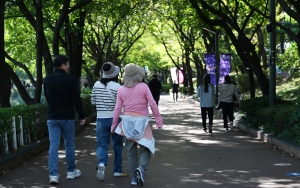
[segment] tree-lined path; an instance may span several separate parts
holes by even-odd
[[[159,106],[164,122],[164,127],[161,131],[154,128],[154,134],[156,141],[156,151],[155,156],[151,158],[149,168],[146,172],[144,187],[153,188],[180,188],[184,187],[188,188],[211,187],[233,188],[250,187],[279,188],[277,187],[295,188],[300,186],[299,176],[287,176],[286,174],[292,172],[300,172],[299,159],[291,156],[277,149],[270,145],[261,142],[236,129],[228,133],[224,133],[221,119],[214,119],[213,134],[206,133],[202,132],[200,108],[196,105],[188,103],[187,100],[181,99],[175,103],[170,95],[163,95],[161,99]],[[61,158],[59,163],[60,181],[56,187],[89,188],[99,187],[108,188],[120,187],[125,188],[130,187],[130,177],[125,177],[119,178],[113,177],[112,169],[113,155],[111,147],[109,151],[109,164],[106,169],[105,180],[100,182],[96,177],[96,173],[95,166],[96,162],[95,149],[96,147],[95,124],[90,124],[76,134],[75,145],[76,143],[77,164],[82,173],[81,177],[74,180],[66,180],[66,167],[64,159],[64,151],[62,146],[60,152]],[[23,188],[54,187],[49,185],[47,164],[48,150],[39,155],[30,159],[30,160],[1,176],[0,177],[0,188]],[[128,173],[128,163],[125,150],[123,152],[124,160],[123,172]]]

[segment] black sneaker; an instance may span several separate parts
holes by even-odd
[[[208,130],[203,128],[203,131],[206,132],[208,132],[206,131]]]

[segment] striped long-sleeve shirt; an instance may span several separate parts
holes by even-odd
[[[94,105],[96,105],[97,113],[97,118],[112,118],[113,116],[114,111],[117,97],[117,92],[120,86],[120,84],[112,81],[108,82],[106,87],[99,81],[97,81],[94,85],[91,98],[91,103]]]

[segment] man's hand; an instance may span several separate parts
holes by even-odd
[[[86,120],[85,119],[81,119],[83,120],[80,120],[80,124],[83,125],[84,125]]]

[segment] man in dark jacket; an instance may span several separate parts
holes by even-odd
[[[80,169],[76,169],[75,158],[75,147],[74,143],[75,129],[75,118],[74,107],[79,115],[80,120],[80,124],[85,124],[85,118],[81,100],[79,88],[78,83],[72,75],[68,74],[69,64],[69,58],[63,55],[59,55],[55,57],[54,64],[55,69],[53,73],[47,76],[46,77],[43,82],[44,86],[44,90],[45,96],[48,102],[47,109],[47,124],[48,128],[50,145],[48,163],[50,184],[56,184],[59,182],[58,163],[58,152],[60,141],[61,134],[63,134],[66,154],[65,152],[67,167],[67,179],[73,179],[81,175]]]
[[[175,96],[176,98],[176,102],[178,98],[178,92],[179,84],[176,83],[176,80],[174,80],[172,85],[173,99],[175,102]]]
[[[158,106],[158,102],[160,98],[160,91],[162,88],[161,82],[157,79],[157,75],[153,75],[152,78],[152,80],[150,80],[148,85],[153,97],[157,104]]]

